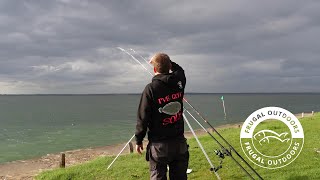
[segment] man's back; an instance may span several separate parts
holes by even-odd
[[[183,103],[184,89],[186,82],[184,71],[180,66],[173,62],[171,62],[172,66],[172,73],[160,74],[155,75],[152,79],[152,82],[146,86],[142,95],[138,111],[138,122],[140,121],[142,123],[136,125],[142,125],[136,128],[143,131],[141,132],[137,131],[136,135],[144,135],[144,130],[143,124],[146,123],[149,129],[148,136],[148,140],[156,142],[158,141],[169,140],[176,137],[183,137],[184,127],[183,119],[182,115],[183,109]]]
[[[136,130],[136,149],[140,154],[144,144],[142,142],[148,129],[148,135],[149,143],[146,152],[146,158],[150,166],[150,179],[161,179],[165,180],[166,178],[167,166],[169,166],[169,173],[170,179],[177,179],[182,180],[187,179],[186,171],[188,166],[189,157],[188,146],[184,137],[184,125],[182,113],[183,113],[183,99],[186,82],[184,71],[179,65],[171,61],[168,55],[162,53],[158,53],[150,60],[154,66],[155,75],[152,79],[152,82],[146,86],[142,94],[138,110]],[[172,73],[168,73],[171,68]]]

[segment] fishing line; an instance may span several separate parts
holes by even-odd
[[[252,167],[248,162],[244,160],[244,159],[233,147],[214,127],[203,117],[197,109],[190,104],[186,98],[183,98],[184,101],[193,109],[196,114],[212,128],[214,132],[216,132],[219,137],[229,146],[231,150],[235,152],[238,157],[256,174],[259,178],[259,179],[263,179]],[[222,145],[217,139],[213,137],[213,135],[206,130],[202,125],[199,124],[201,123],[197,121],[195,117],[194,119],[208,134],[224,149],[225,149]],[[251,178],[253,178],[243,167],[243,166],[238,163],[234,158],[231,159],[234,159],[241,168],[242,169],[246,172],[247,175],[251,176]],[[224,107],[225,121],[226,119],[226,112],[225,110],[224,99],[222,95],[223,109]],[[140,57],[151,67],[152,67],[147,61],[146,59],[139,54]],[[138,54],[136,51],[131,48],[130,51],[131,49],[134,53]],[[187,111],[190,115],[189,111]],[[144,68],[146,69],[145,66]],[[232,158],[231,154],[230,155]]]
[[[235,152],[238,157],[256,174],[259,178],[259,179],[263,179],[252,167],[248,162],[244,160],[244,159],[233,147],[214,127],[203,117],[197,109],[190,104],[186,98],[183,98],[183,99],[193,110],[199,117],[211,127],[214,132],[216,132],[219,137],[229,146],[231,150]],[[219,144],[220,144],[212,135],[212,134],[207,131],[202,125],[199,124],[201,123],[197,121],[196,118],[193,117],[193,118],[207,133]],[[151,67],[152,67],[142,55],[138,54],[135,50],[131,48],[130,50],[134,52],[134,53],[138,55]],[[222,95],[221,99],[223,104],[224,114],[225,115],[224,118],[226,121],[226,112],[224,103],[224,99]],[[146,69],[145,66],[144,69]],[[188,113],[190,112],[188,111],[187,111]],[[130,56],[132,56],[131,54]],[[139,64],[141,64],[140,62]]]
[[[217,170],[212,163],[210,159],[204,149],[202,145],[198,139],[191,126],[188,121],[187,123],[188,125],[190,130],[191,130],[193,134],[197,141],[197,142],[206,158],[211,167],[210,169],[212,172],[213,170],[215,174],[219,180],[221,179],[217,172],[216,172]],[[144,65],[131,54],[124,49],[120,47],[117,48],[124,52],[130,56],[137,62],[152,76],[154,75],[149,71],[147,69]],[[147,59],[143,58],[147,63],[147,65],[148,63],[150,67],[151,65],[145,60]],[[186,111],[190,114],[188,110],[184,108],[184,111]],[[136,53],[133,49],[130,50],[134,51]],[[184,112],[183,115],[185,118]],[[201,124],[200,125],[203,127]]]
[[[197,109],[188,102],[186,98],[183,98],[183,99],[193,110],[203,121],[207,123],[214,132],[228,145],[230,149],[230,151],[225,148],[224,147],[216,138],[201,125],[202,128],[218,143],[224,152],[225,153],[232,158],[241,169],[252,179],[254,179],[252,175],[246,170],[244,168],[236,159],[232,156],[231,151],[234,151],[239,158],[256,174],[259,178],[259,179],[263,180],[263,179],[248,163],[234,148],[216,129],[203,117]],[[128,52],[122,48],[119,47],[117,48],[124,52],[130,56],[144,68],[149,74],[153,76],[153,74],[147,70],[147,68],[138,60],[132,55]],[[202,124],[192,116],[191,116],[198,124]],[[150,67],[151,66],[144,57],[143,59],[148,63]],[[188,110],[184,109],[190,114],[191,114]],[[131,50],[137,54],[132,48]]]
[[[154,75],[143,65],[143,64],[132,55],[124,49],[120,47],[117,47],[118,49],[124,52],[130,56],[139,64],[152,76]]]
[[[151,67],[152,67],[148,61],[140,54],[135,51],[134,49],[130,48],[131,52],[132,51],[139,56]]]

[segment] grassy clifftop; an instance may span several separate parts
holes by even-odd
[[[271,170],[262,168],[255,165],[249,161],[242,151],[239,140],[240,128],[226,128],[219,131],[234,147],[241,155],[244,159],[248,161],[257,172],[265,179],[320,179],[320,153],[316,151],[320,151],[320,113],[316,113],[314,116],[300,119],[300,121],[304,129],[305,140],[302,152],[294,162],[283,168]],[[148,162],[145,161],[144,155],[141,156],[137,154],[121,155],[108,171],[107,167],[114,157],[107,157],[99,158],[93,161],[64,169],[57,169],[44,172],[37,176],[36,179],[41,180],[57,179],[61,180],[66,179],[149,179]],[[193,171],[188,176],[189,179],[197,179],[201,180],[212,179],[216,179],[215,175],[209,171],[210,167],[197,143],[192,137],[188,142],[190,146],[190,157],[189,166]],[[218,171],[218,172],[222,179],[249,179],[233,161],[230,157],[226,157],[222,163],[223,168]],[[212,161],[216,166],[220,163],[220,159],[215,155],[214,150],[220,147],[207,135],[200,137],[199,138]],[[274,124],[274,122],[267,122],[262,124],[260,128],[267,127],[274,130],[280,127]],[[272,155],[273,151],[278,151],[278,148],[270,148],[269,151]]]

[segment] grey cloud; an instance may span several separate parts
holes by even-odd
[[[145,84],[150,81],[150,77],[127,55],[115,48],[119,46],[127,49],[133,48],[146,58],[158,51],[166,52],[186,69],[188,80],[187,92],[236,92],[319,91],[319,61],[320,43],[316,38],[320,31],[320,14],[318,10],[320,6],[319,1],[299,1],[295,0],[271,1],[203,1],[148,1],[144,0],[132,1],[106,1],[98,0],[88,1],[84,0],[76,1],[61,0],[51,1],[20,1],[9,0],[0,2],[0,83],[2,90],[8,93],[132,93],[140,92]]]

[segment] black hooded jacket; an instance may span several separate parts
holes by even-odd
[[[145,136],[148,128],[148,139],[152,142],[156,142],[168,140],[178,138],[184,138],[184,125],[182,113],[183,113],[183,102],[184,90],[186,83],[186,78],[183,69],[177,64],[171,61],[172,67],[172,73],[162,74],[155,75],[152,79],[152,82],[147,85],[144,90],[141,97],[137,117],[137,121],[135,137],[136,137],[136,142],[138,145],[142,144],[143,139]]]

